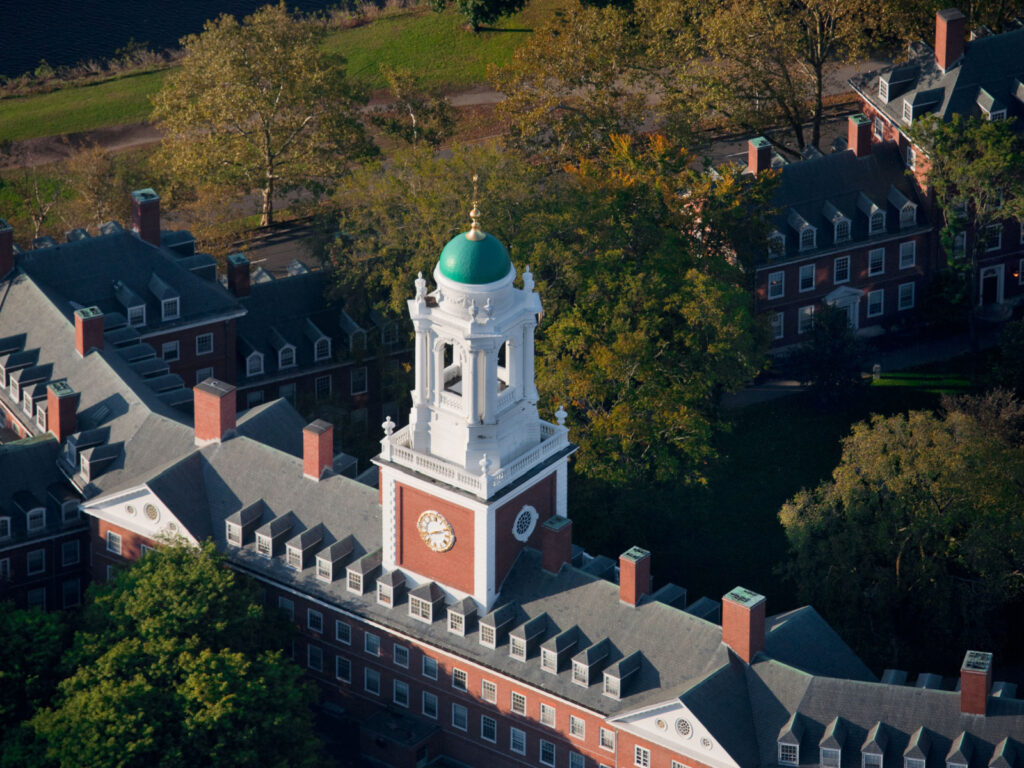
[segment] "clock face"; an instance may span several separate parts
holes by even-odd
[[[417,522],[417,529],[428,548],[436,552],[445,552],[451,549],[455,542],[455,538],[453,528],[446,518],[439,512],[431,510],[427,510],[420,515]]]

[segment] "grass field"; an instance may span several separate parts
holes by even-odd
[[[935,409],[941,393],[968,391],[966,378],[933,369],[926,373],[892,374],[838,408],[822,409],[809,393],[798,394],[732,412],[732,430],[719,440],[720,461],[709,469],[706,488],[643,489],[620,495],[606,489],[588,488],[586,481],[578,481],[571,494],[581,493],[584,501],[571,513],[576,520],[576,537],[591,551],[614,555],[635,543],[652,550],[652,569],[658,585],[670,580],[688,589],[690,601],[704,595],[717,599],[734,586],[743,585],[768,596],[770,614],[793,607],[798,603],[791,586],[774,571],[787,558],[787,541],[776,515],[783,504],[802,488],[809,488],[828,478],[841,457],[841,442],[854,423],[868,419],[873,412],[889,415],[915,409]]]
[[[528,38],[531,29],[562,4],[559,0],[534,0],[526,10],[476,34],[463,30],[463,18],[453,12],[435,13],[426,8],[419,8],[380,18],[362,26],[332,32],[326,43],[327,52],[343,54],[347,59],[349,75],[374,90],[385,87],[378,68],[381,62],[418,73],[424,87],[460,88],[484,82],[488,63],[507,63],[515,48]],[[172,69],[123,77],[97,84],[71,87],[41,95],[0,100],[0,142],[94,130],[105,126],[145,121],[151,110],[151,99]]]

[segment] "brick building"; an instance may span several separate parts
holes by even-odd
[[[442,756],[467,765],[542,766],[549,768],[758,768],[765,765],[880,768],[903,761],[903,768],[1013,767],[1024,736],[1024,705],[1011,686],[993,681],[991,655],[969,652],[958,682],[924,674],[913,687],[895,670],[879,681],[810,607],[769,616],[765,597],[737,587],[722,598],[719,624],[687,609],[685,589],[669,584],[653,590],[651,554],[633,546],[614,563],[574,548],[567,504],[568,430],[539,419],[533,373],[533,335],[541,305],[528,270],[518,276],[503,246],[475,224],[447,245],[434,272],[435,290],[420,276],[408,305],[415,332],[415,380],[408,427],[385,421],[376,489],[353,481],[332,469],[332,428],[322,421],[299,428],[293,420],[263,419],[263,430],[253,430],[251,411],[237,417],[237,389],[213,379],[195,387],[195,425],[185,433],[178,423],[163,462],[112,478],[81,504],[96,522],[95,565],[125,565],[162,533],[197,541],[211,536],[234,568],[257,579],[268,606],[284,613],[299,629],[291,654],[320,686],[324,708],[358,722],[363,756],[389,766],[420,766]],[[301,438],[299,452],[279,450],[269,443]]]

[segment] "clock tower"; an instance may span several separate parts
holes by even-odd
[[[484,612],[492,607],[504,578],[524,545],[541,549],[542,526],[552,517],[566,517],[567,461],[575,447],[569,444],[567,427],[542,421],[537,410],[538,396],[534,380],[534,333],[541,307],[528,266],[522,274],[522,288],[514,287],[517,274],[503,243],[480,229],[475,202],[470,230],[454,237],[443,249],[433,273],[435,289],[430,291],[421,272],[415,282],[415,296],[407,303],[415,331],[415,378],[409,424],[400,430],[388,419],[379,457],[383,536],[383,568],[401,570],[412,585],[432,581],[444,589],[452,600],[471,596]]]

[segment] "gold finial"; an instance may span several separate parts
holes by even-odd
[[[485,234],[480,228],[478,220],[480,215],[477,198],[478,194],[478,174],[474,174],[473,179],[473,206],[470,212],[471,224],[470,230],[466,235],[467,239],[474,241],[484,240]]]

